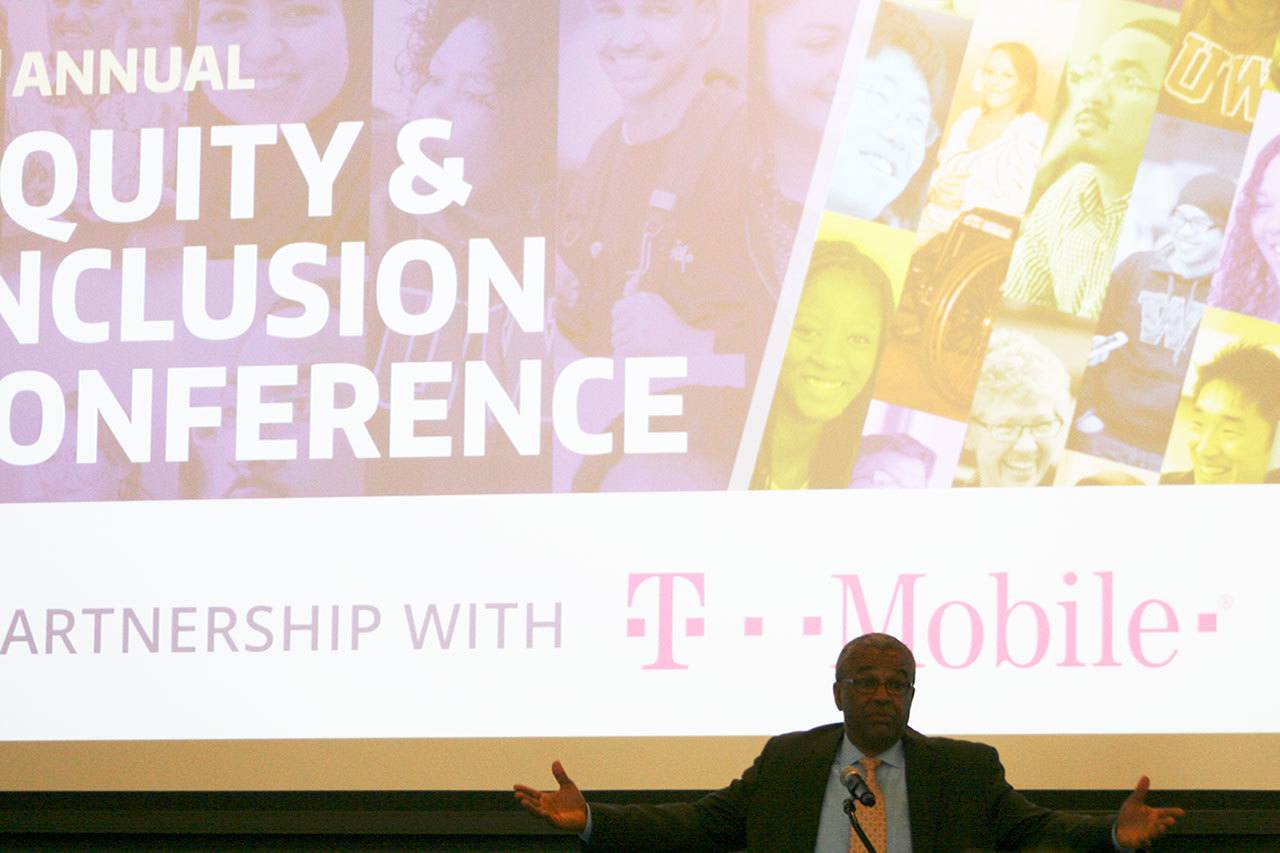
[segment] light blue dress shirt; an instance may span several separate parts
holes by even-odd
[[[876,853],[912,853],[909,810],[906,782],[905,752],[900,739],[894,746],[879,755],[881,763],[876,770],[876,780],[884,800],[887,829],[887,849]],[[841,745],[830,770],[819,820],[819,829],[814,853],[849,853],[852,828],[843,810],[843,804],[849,793],[840,780],[840,772],[865,756],[846,736],[841,738]],[[1117,851],[1131,851],[1116,840],[1116,827],[1113,822],[1111,834],[1113,845]]]
[[[889,749],[879,754],[882,763],[876,768],[876,780],[884,803],[887,833],[887,849],[876,853],[911,853],[910,815],[907,796],[905,754],[902,742],[898,741]],[[850,796],[840,780],[840,771],[864,757],[863,753],[844,736],[834,758],[829,774],[820,815],[815,853],[849,853],[852,828],[843,810],[844,800]]]
[[[881,763],[876,770],[876,781],[884,800],[888,841],[887,848],[876,853],[912,853],[908,803],[906,785],[905,756],[902,742],[898,741],[894,746],[879,755]],[[815,853],[849,853],[852,827],[843,809],[843,802],[849,795],[840,778],[840,772],[847,766],[863,758],[864,754],[844,736],[831,766],[820,815]],[[590,810],[588,806],[587,825],[579,836],[585,843],[590,841],[593,827]]]

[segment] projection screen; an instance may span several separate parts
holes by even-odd
[[[1160,788],[1280,787],[1280,691],[1257,662],[1279,646],[1274,542],[1280,458],[1280,101],[1272,68],[1280,16],[1269,4],[1119,0],[111,0],[98,3],[2,2],[3,153],[0,162],[0,666],[0,789],[497,789],[541,779],[557,757],[589,788],[718,787],[748,764],[764,736],[836,720],[829,684],[840,645],[867,630],[901,636],[920,662],[912,725],[926,733],[975,736],[1000,746],[1015,784],[1044,788],[1125,788],[1146,771]]]

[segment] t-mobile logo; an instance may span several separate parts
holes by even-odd
[[[637,591],[651,581],[656,581],[657,657],[644,669],[684,669],[688,667],[676,661],[675,657],[677,580],[684,592],[680,597],[683,603],[689,600],[688,587],[696,592],[696,608],[699,613],[705,604],[704,574],[700,573],[635,573],[629,575],[627,604],[635,608]],[[683,619],[681,637],[701,637],[705,631],[704,617],[700,616],[687,616]],[[630,617],[627,621],[627,636],[632,637],[650,636],[651,617]]]

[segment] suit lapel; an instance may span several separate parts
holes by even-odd
[[[797,765],[794,771],[794,778],[797,786],[795,800],[787,810],[788,836],[796,842],[786,849],[812,850],[816,843],[820,815],[832,763],[836,754],[843,731],[842,725],[838,724],[814,733],[805,745],[804,750],[796,755]]]
[[[906,767],[907,793],[913,852],[918,853],[929,853],[937,848],[938,838],[937,817],[942,796],[940,776],[935,755],[925,739],[909,728],[903,738]]]

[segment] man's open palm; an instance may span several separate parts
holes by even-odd
[[[1132,848],[1142,848],[1162,835],[1186,812],[1180,808],[1155,808],[1145,804],[1145,798],[1150,786],[1148,777],[1142,776],[1134,790],[1124,802],[1118,814],[1116,826],[1116,839],[1121,846]]]
[[[557,791],[542,791],[520,784],[514,785],[515,797],[526,810],[558,828],[580,833],[586,828],[587,816],[587,804],[577,786],[569,777],[558,760],[552,764],[552,773],[559,786]]]

